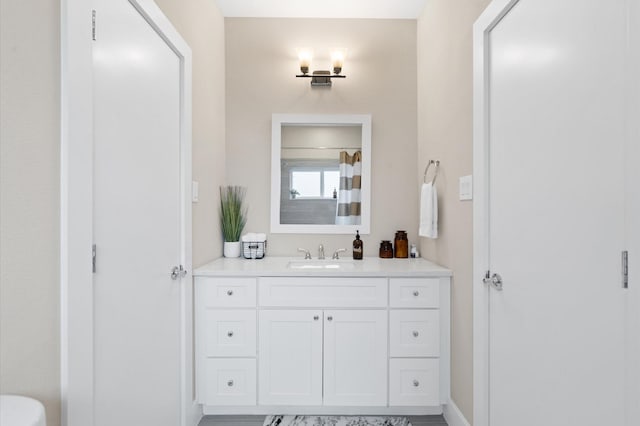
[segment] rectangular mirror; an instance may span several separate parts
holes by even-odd
[[[362,235],[370,233],[371,155],[371,115],[321,115],[299,114],[272,114],[271,208],[271,233],[301,233],[352,234],[358,229]]]

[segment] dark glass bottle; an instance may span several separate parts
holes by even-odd
[[[356,237],[354,241],[353,242],[353,259],[356,260],[362,260],[363,258],[363,243],[359,235],[359,231],[357,231]]]
[[[397,231],[395,236],[394,245],[394,254],[396,258],[408,258],[408,241],[406,231]]]
[[[391,241],[387,240],[382,240],[380,246],[379,253],[379,257],[382,258],[393,258],[393,247]]]

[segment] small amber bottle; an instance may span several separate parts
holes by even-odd
[[[397,231],[395,236],[394,245],[394,254],[396,258],[408,258],[408,241],[406,231]]]
[[[353,259],[356,260],[362,260],[363,258],[363,243],[359,235],[359,231],[357,231],[356,237],[354,241],[353,242]]]
[[[393,248],[392,244],[390,240],[382,240],[380,246],[379,253],[379,257],[382,258],[393,258]]]

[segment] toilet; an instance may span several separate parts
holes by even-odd
[[[15,395],[0,395],[0,425],[5,426],[46,426],[45,409],[41,402],[31,398]]]

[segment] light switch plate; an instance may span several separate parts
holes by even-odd
[[[468,175],[459,178],[459,198],[461,201],[468,200],[473,200],[473,186],[472,175]]]
[[[199,183],[196,181],[192,181],[192,202],[197,203],[199,200]]]

